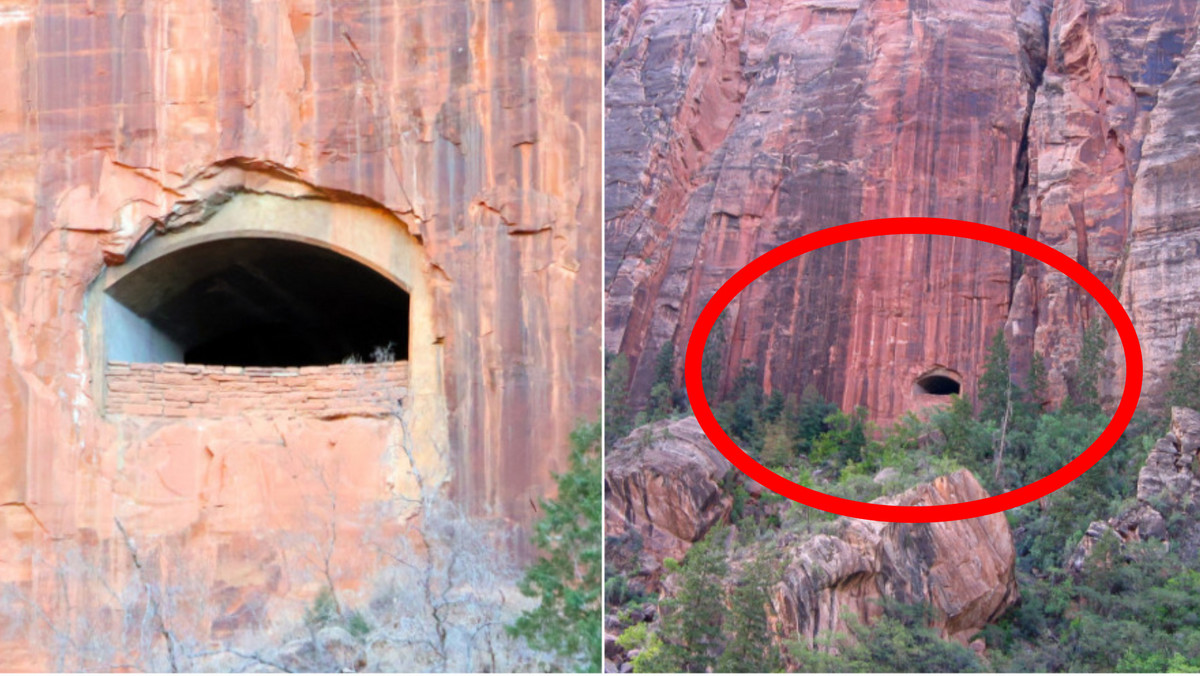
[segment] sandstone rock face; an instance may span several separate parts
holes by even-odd
[[[1025,233],[1067,253],[1120,292],[1147,344],[1147,381],[1154,402],[1163,372],[1187,325],[1200,318],[1192,287],[1195,144],[1184,141],[1194,135],[1197,2],[1096,3],[1085,0],[899,3],[835,2],[749,3],[724,0],[639,0],[609,7],[607,21],[606,344],[631,356],[635,400],[646,397],[653,380],[652,358],[662,344],[673,340],[679,360],[700,307],[732,273],[768,249],[808,232],[846,222],[893,216],[937,216],[964,219]],[[941,366],[962,373],[965,393],[972,396],[988,338],[1000,327],[1008,331],[1019,370],[1035,348],[1049,359],[1051,397],[1062,397],[1083,326],[1099,312],[1075,284],[1057,273],[986,245],[945,238],[882,238],[811,252],[751,285],[729,308],[723,373],[727,384],[744,358],[762,365],[765,388],[798,393],[808,382],[844,408],[862,404],[881,422],[917,406],[911,382],[925,370]]]
[[[1018,600],[1012,533],[1002,513],[974,519],[926,524],[887,523],[839,517],[829,534],[780,533],[768,553],[781,559],[783,579],[774,592],[775,623],[783,636],[812,642],[820,635],[848,631],[850,618],[867,624],[882,613],[879,598],[931,605],[936,611],[935,626],[945,636],[966,644],[980,630]],[[654,579],[665,556],[679,557],[719,519],[727,516],[730,500],[719,491],[723,468],[714,473],[711,445],[691,437],[700,431],[693,418],[641,428],[658,434],[646,440],[640,453],[631,441],[639,435],[637,431],[609,455],[606,479],[606,512],[609,536],[624,540],[615,553],[610,546],[608,565]],[[950,504],[986,498],[987,494],[970,471],[962,470],[876,502],[905,505]],[[764,554],[751,546],[732,555],[732,568],[740,567],[743,556]],[[639,534],[641,547],[631,553],[629,533]],[[671,594],[674,577],[660,581],[666,592]],[[718,505],[719,509],[703,511],[703,504]]]
[[[1082,569],[1096,542],[1108,532],[1114,533],[1120,542],[1169,542],[1171,547],[1187,556],[1194,556],[1200,549],[1200,413],[1187,408],[1173,407],[1170,431],[1154,445],[1138,475],[1137,486],[1137,504],[1125,512],[1107,520],[1092,523],[1070,558],[1068,567],[1077,572]]]
[[[195,636],[222,636],[257,622],[294,620],[329,577],[352,598],[387,558],[364,541],[408,539],[421,522],[414,509],[419,477],[474,516],[490,519],[522,544],[537,500],[553,488],[551,473],[565,469],[569,432],[578,419],[595,416],[600,403],[600,8],[596,2],[524,0],[499,6],[474,0],[335,5],[286,0],[251,3],[10,3],[0,13],[0,75],[10,88],[0,108],[0,586],[44,609],[63,632],[121,606],[93,584],[105,578],[118,593],[145,578],[191,590],[176,612],[193,617]],[[271,229],[268,216],[299,208],[334,236],[317,243],[335,250],[389,253],[388,243],[355,228],[355,213],[386,220],[397,238],[419,245],[420,256],[396,262],[429,293],[420,322],[430,360],[411,364],[410,410],[430,411],[404,423],[391,416],[289,417],[247,409],[219,419],[147,419],[106,413],[103,354],[96,345],[94,295],[108,274],[149,247],[173,237],[203,237],[235,208],[245,229]],[[31,619],[0,628],[0,667],[45,669],[53,641],[27,631],[54,632]],[[87,668],[119,669],[147,646],[120,647],[111,660]],[[93,582],[63,589],[56,581],[69,564]],[[439,391],[433,403],[414,390]]]
[[[674,421],[661,421],[637,429],[631,435],[610,447],[606,454],[605,485],[605,516],[607,536],[623,542],[618,547],[609,549],[609,560],[620,559],[627,564],[616,568],[638,574],[655,574],[666,557],[681,558],[693,543],[701,539],[713,525],[728,517],[733,500],[723,489],[722,482],[733,466],[706,437],[695,418],[690,417]]]
[[[996,514],[974,519],[928,524],[900,524],[841,518],[836,535],[797,536],[794,541],[783,545],[785,576],[774,597],[780,625],[786,636],[802,636],[810,641],[822,632],[847,632],[851,616],[864,624],[882,611],[874,601],[884,597],[907,603],[927,603],[938,611],[935,625],[943,634],[966,645],[973,635],[1004,612],[1018,597],[1012,536],[1004,515]],[[950,504],[988,497],[972,473],[962,470],[885,500],[890,504],[917,505]]]

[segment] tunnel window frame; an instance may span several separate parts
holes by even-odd
[[[946,398],[954,395],[963,396],[964,390],[964,384],[962,376],[958,372],[943,366],[936,366],[926,370],[912,380],[912,395],[922,397],[929,397]],[[939,387],[947,382],[953,384],[953,391],[942,392],[930,391],[929,384],[936,383]]]
[[[447,409],[442,367],[444,338],[434,308],[433,287],[429,273],[430,266],[422,239],[410,231],[409,226],[392,212],[380,206],[307,195],[299,198],[294,194],[269,191],[234,190],[209,198],[214,204],[202,221],[166,227],[167,217],[114,255],[108,255],[89,285],[83,309],[86,352],[89,363],[90,394],[101,416],[108,417],[107,359],[103,305],[106,289],[123,277],[148,262],[196,244],[223,239],[251,237],[289,240],[326,249],[374,271],[409,295],[407,360],[406,365],[411,386],[403,407],[419,416],[414,434],[429,443],[444,443]]]

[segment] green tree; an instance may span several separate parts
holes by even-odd
[[[761,554],[746,566],[745,572],[730,594],[730,609],[724,632],[729,638],[729,642],[717,662],[716,671],[726,673],[767,673],[779,671],[783,667],[779,651],[772,638],[767,609],[771,602],[770,593],[779,580],[780,572],[777,564],[768,554]]]
[[[674,376],[674,358],[675,352],[673,342],[669,339],[660,347],[655,359],[655,383],[664,383],[669,386],[673,386]]]
[[[724,359],[727,346],[725,327],[725,316],[724,311],[718,318],[707,340],[701,366],[701,376],[704,393],[711,407],[717,403]]]
[[[826,430],[818,436],[813,445],[811,458],[814,462],[825,463],[838,470],[853,462],[857,463],[863,461],[863,452],[867,444],[866,428],[867,410],[863,407],[857,407],[850,415],[837,411],[826,418],[825,423]]]
[[[972,651],[955,642],[943,640],[927,625],[932,612],[927,606],[913,606],[882,599],[884,614],[871,625],[864,625],[850,618],[851,636],[837,635],[828,641],[832,650],[813,650],[797,640],[789,645],[789,653],[803,671],[834,673],[858,672],[865,673],[905,672],[910,673],[960,673],[985,671],[984,666]]]
[[[795,437],[796,451],[799,455],[809,456],[812,452],[816,439],[828,429],[827,419],[839,411],[836,406],[822,397],[813,384],[809,383],[804,388],[797,406],[789,406],[784,415],[787,421],[789,432]]]
[[[1182,347],[1172,365],[1168,378],[1167,402],[1168,406],[1181,406],[1200,410],[1200,331],[1190,326],[1185,335]]]
[[[851,631],[857,642],[842,646],[842,652],[853,671],[868,673],[881,672],[958,673],[985,671],[983,666],[972,651],[957,643],[941,639],[929,626],[933,611],[927,606],[902,604],[885,598],[880,601],[885,614],[870,626],[851,624]]]
[[[761,418],[764,423],[774,423],[780,420],[787,407],[787,399],[781,389],[775,389],[768,398],[762,412]]]
[[[796,458],[795,453],[795,445],[784,423],[778,421],[767,423],[764,432],[764,440],[762,449],[758,459],[761,463],[769,467],[784,467],[792,465]]]
[[[656,355],[655,360],[654,383],[651,388],[649,405],[650,409],[648,418],[652,421],[668,417],[675,412],[674,397],[674,343],[669,339],[662,346]]]
[[[731,436],[740,441],[752,452],[761,449],[763,440],[763,433],[761,417],[764,399],[761,381],[761,370],[752,362],[744,361],[730,396],[717,407],[716,416],[723,426]]]
[[[931,416],[931,424],[942,433],[944,440],[943,455],[954,459],[963,463],[983,481],[987,475],[983,470],[991,458],[992,446],[993,428],[975,418],[970,403],[957,395],[952,395],[950,408],[939,410]]]
[[[992,337],[985,361],[984,371],[979,380],[979,404],[980,408],[979,419],[986,422],[992,422],[999,425],[1007,416],[1012,398],[1012,384],[1010,370],[1010,352],[1003,329],[999,329]]]
[[[605,392],[605,437],[612,443],[628,435],[632,428],[632,413],[629,403],[629,387],[630,367],[628,357],[624,354],[609,354],[604,386]]]
[[[1031,364],[1024,391],[1024,399],[1025,409],[1029,418],[1035,418],[1043,412],[1048,396],[1047,392],[1048,384],[1048,374],[1043,355],[1039,352],[1035,352],[1031,360]]]
[[[641,670],[653,672],[679,672],[702,673],[715,666],[722,647],[723,627],[726,611],[725,605],[724,580],[728,572],[725,547],[727,529],[717,526],[689,550],[679,571],[680,581],[678,595],[661,604],[662,622],[659,637],[663,643],[653,658],[640,665]]]
[[[541,517],[534,527],[533,543],[541,553],[537,561],[526,573],[519,586],[523,594],[542,600],[539,606],[522,614],[508,629],[511,635],[524,637],[534,648],[555,652],[577,671],[597,673],[601,668],[601,641],[602,509],[600,423],[585,423],[572,432],[568,472],[556,476],[557,498],[540,501]]]
[[[1103,353],[1105,346],[1103,331],[1098,321],[1091,321],[1083,331],[1080,354],[1076,367],[1071,389],[1070,396],[1063,406],[1066,411],[1092,417],[1101,413],[1101,402],[1100,393],[1101,379],[1105,366]]]

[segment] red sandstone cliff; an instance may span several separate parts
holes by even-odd
[[[1073,256],[1120,293],[1144,341],[1151,401],[1188,324],[1200,322],[1192,270],[1200,228],[1195,215],[1197,2],[1097,2],[1082,0],[1019,0],[1012,2],[744,2],[737,0],[635,0],[607,5],[606,345],[632,357],[634,396],[645,398],[653,378],[652,356],[666,340],[675,342],[678,359],[700,307],[723,281],[750,259],[785,241],[830,225],[879,217],[934,216],[968,220],[1023,232]],[[765,386],[797,392],[809,381],[842,406],[866,405],[882,421],[913,407],[912,379],[937,364],[961,373],[970,394],[989,335],[1004,326],[1019,355],[1034,347],[1049,357],[1052,395],[1059,398],[1083,326],[1096,312],[1073,283],[992,247],[941,238],[892,238],[827,248],[764,277],[739,297],[729,310],[724,374],[731,379],[744,358],[763,365]]]
[[[150,571],[219,591],[204,617],[227,629],[249,622],[271,594],[309,600],[321,582],[306,572],[294,540],[324,541],[330,523],[343,527],[332,556],[338,582],[355,589],[381,560],[357,538],[374,522],[369,510],[413,488],[408,460],[395,451],[399,431],[385,419],[354,417],[215,421],[107,419],[97,398],[85,298],[106,264],[118,265],[150,229],[222,204],[231,191],[367,210],[419,244],[424,263],[414,271],[431,291],[428,350],[436,354],[445,444],[425,449],[427,480],[446,478],[450,497],[474,516],[492,518],[519,532],[535,518],[533,504],[554,487],[550,473],[564,470],[570,431],[580,419],[596,416],[600,401],[600,6],[575,0],[325,3],[297,0],[210,3],[110,2],[41,3],[20,0],[0,8],[0,327],[0,580],[57,618],[95,590],[55,588],[56,546],[93,547],[89,563],[120,590],[134,570],[114,524],[126,524]],[[41,668],[37,638],[3,633],[23,649],[0,656],[0,666]],[[302,604],[278,608],[280,620],[300,615]],[[333,223],[350,241],[354,228]]]

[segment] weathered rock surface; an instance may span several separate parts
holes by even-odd
[[[177,607],[201,638],[258,622],[295,620],[322,585],[321,560],[338,585],[357,590],[385,560],[359,539],[365,534],[404,539],[420,523],[391,501],[413,496],[414,469],[395,443],[405,432],[380,419],[278,420],[248,410],[222,422],[108,420],[96,393],[88,289],[109,265],[119,265],[151,229],[204,230],[211,208],[242,192],[317,205],[315,198],[383,213],[423,248],[424,264],[416,271],[432,290],[431,342],[444,398],[446,442],[414,463],[469,513],[494,519],[521,544],[538,500],[553,488],[552,472],[565,470],[569,432],[579,419],[596,416],[600,400],[600,6],[595,1],[545,0],[317,4],[306,0],[206,3],[44,3],[20,0],[0,8],[0,77],[8,89],[0,101],[0,585],[43,609],[57,626],[34,620],[0,628],[0,668],[42,670],[56,630],[70,634],[91,610],[120,613],[120,604],[88,585],[60,586],[68,569],[121,590],[136,581],[115,523],[125,524],[156,581],[186,584],[190,596]],[[123,669],[138,657],[118,644],[111,662],[88,663],[86,668]],[[64,560],[65,551],[82,552],[79,563]]]
[[[724,492],[722,482],[733,467],[704,434],[695,418],[689,417],[674,421],[666,420],[644,426],[610,447],[606,454],[605,483],[605,516],[609,563],[614,569],[635,575],[655,575],[659,570],[665,557],[679,558],[715,524],[727,518],[733,503],[732,497]]]
[[[1013,541],[1006,519],[1001,513],[973,519],[927,524],[900,524],[841,518],[836,535],[818,535],[784,543],[785,575],[774,602],[785,634],[812,639],[824,632],[847,632],[849,617],[865,624],[882,611],[875,600],[885,597],[907,603],[927,603],[938,611],[934,626],[948,636],[966,645],[973,635],[1002,613],[1018,599]],[[988,497],[972,473],[962,470],[884,500],[890,504],[917,505],[950,504]]]
[[[665,341],[674,341],[678,358],[701,306],[734,271],[781,242],[832,225],[878,217],[943,215],[1023,232],[1072,256],[1121,293],[1146,344],[1146,379],[1151,401],[1188,324],[1200,322],[1195,286],[1196,134],[1197,2],[1097,3],[1084,0],[1028,0],[1001,4],[977,2],[871,3],[854,0],[754,3],[719,0],[642,0],[608,7],[607,22],[606,343],[631,356],[635,400],[646,397],[653,380],[652,356]],[[809,382],[844,408],[864,404],[882,422],[922,403],[912,395],[912,379],[939,364],[963,375],[965,393],[973,395],[988,338],[1006,327],[1020,369],[1035,348],[1048,357],[1051,397],[1062,397],[1083,326],[1099,312],[1071,280],[986,245],[915,238],[883,238],[815,251],[759,279],[730,306],[723,376],[733,378],[743,358],[762,365],[765,388],[798,393]]]
[[[775,621],[783,636],[812,642],[818,635],[848,631],[851,618],[865,624],[882,614],[879,598],[931,605],[936,611],[934,626],[946,636],[967,645],[973,636],[1018,600],[1013,539],[1007,520],[1001,513],[973,519],[925,524],[886,523],[839,517],[830,534],[781,533],[769,544],[771,556],[780,557],[784,577],[774,592]],[[620,535],[637,528],[639,521],[614,519],[635,504],[637,518],[655,514],[655,528],[643,523],[638,530],[647,544],[638,563],[642,572],[653,570],[665,555],[675,556],[695,539],[695,504],[677,490],[636,492],[639,502],[630,503],[626,493],[615,499],[611,491],[606,495],[609,524],[621,523]],[[616,455],[620,476],[659,477],[653,468],[689,467],[691,472],[703,472],[712,466],[698,446],[677,440],[647,447],[644,469],[638,470],[638,457],[625,445]],[[906,505],[950,504],[985,498],[987,494],[970,471],[962,470],[876,502]],[[658,524],[676,523],[682,518],[687,535],[662,535]],[[752,546],[732,552],[732,565],[736,569],[744,557],[764,554]],[[611,562],[618,570],[631,571],[628,559]],[[674,577],[663,581],[666,593],[671,593]],[[674,488],[670,481],[658,484]],[[671,512],[683,503],[677,515]]]
[[[1069,569],[1078,572],[1082,569],[1097,542],[1107,533],[1113,532],[1120,542],[1166,542],[1185,557],[1194,557],[1200,550],[1200,413],[1187,408],[1173,407],[1170,431],[1154,445],[1137,477],[1137,504],[1126,511],[1106,521],[1092,522],[1069,560]]]

